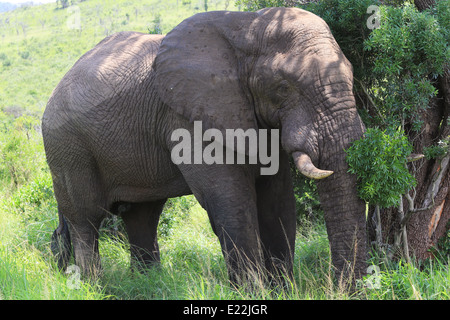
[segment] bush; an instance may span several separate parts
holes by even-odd
[[[196,200],[194,196],[183,196],[185,197],[172,198],[167,201],[160,217],[158,228],[158,234],[163,237],[170,236],[174,227],[176,223],[180,221],[187,216],[188,213],[192,206],[196,205]]]
[[[445,156],[450,152],[450,134],[448,137],[439,141],[436,145],[424,148],[424,154],[425,156],[428,160],[433,159],[441,159]]]
[[[21,212],[25,212],[26,208],[31,206],[34,207],[40,207],[43,203],[54,200],[53,189],[52,181],[50,175],[42,175],[31,182],[23,186],[14,193],[10,200],[13,207],[20,210]]]
[[[10,121],[3,114],[3,128],[0,129],[0,178],[3,182],[3,188],[7,187],[11,193],[32,179],[37,175],[41,174],[41,170],[46,167],[42,138],[39,131],[39,120],[30,116],[22,116]]]
[[[366,69],[372,64],[371,57],[364,53],[364,42],[369,36],[372,30],[367,27],[367,22],[371,14],[367,13],[369,6],[380,4],[375,0],[323,0],[305,5],[303,8],[314,13],[324,19],[330,28],[332,33],[345,55],[353,65],[355,77],[362,80],[366,78]]]
[[[156,14],[154,19],[152,21],[152,26],[147,27],[149,35],[150,34],[162,34],[161,23],[161,16],[158,12],[158,14]]]
[[[323,212],[320,206],[320,202],[318,198],[317,186],[315,180],[305,178],[296,168],[292,161],[291,163],[291,174],[293,178],[294,194],[296,202],[296,212],[297,222],[299,225],[303,225],[308,222],[317,223],[324,222],[323,217]]]
[[[268,7],[280,7],[287,6],[289,1],[283,0],[237,0],[236,3],[237,6],[244,6],[243,10],[248,11],[256,11],[263,8]]]
[[[412,147],[407,138],[402,132],[392,130],[388,131],[383,131],[376,128],[369,128],[361,139],[354,142],[351,147],[347,150],[347,161],[350,167],[349,172],[357,175],[358,179],[358,193],[360,198],[369,203],[374,205],[378,205],[382,208],[398,205],[401,195],[405,193],[415,185],[415,179],[408,171],[406,166],[407,158],[412,152]]]
[[[447,44],[450,43],[450,1],[448,0],[442,0],[437,2],[436,6],[432,9],[431,8],[430,13],[434,15],[438,21],[439,24],[441,28],[441,31],[445,36]]]
[[[448,31],[439,24],[441,17],[436,17],[428,12],[420,12],[412,5],[407,4],[399,8],[385,6],[381,6],[381,26],[373,31],[365,44],[365,49],[375,59],[370,75],[375,86],[372,91],[378,108],[379,124],[388,125],[399,125],[403,123],[410,124],[413,130],[417,132],[420,128],[419,112],[427,108],[430,99],[438,93],[432,82],[438,75],[442,74],[445,63],[450,59],[450,52],[448,48]],[[450,1],[441,1],[446,3],[450,6]],[[448,8],[446,12],[440,12],[448,15]]]

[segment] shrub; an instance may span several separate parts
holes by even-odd
[[[372,30],[367,27],[367,22],[371,14],[367,13],[369,6],[380,4],[375,0],[322,0],[320,1],[311,3],[303,6],[303,8],[314,13],[324,19],[330,28],[332,33],[345,55],[352,63],[354,70],[355,77],[359,79],[366,79],[366,69],[371,63],[371,57],[364,52],[364,42],[369,36]]]
[[[45,202],[54,200],[53,193],[53,188],[52,181],[50,175],[42,175],[33,180],[32,182],[25,185],[18,189],[10,199],[12,204],[15,208],[19,209],[24,213],[27,206],[38,207]]]
[[[156,14],[154,19],[152,21],[152,26],[147,27],[149,35],[150,34],[162,34],[161,21],[161,16],[158,12],[158,14]]]
[[[158,234],[163,237],[170,236],[174,227],[176,223],[186,217],[191,207],[196,204],[196,200],[194,196],[185,196],[183,197],[173,198],[169,199],[166,203],[163,211],[160,217],[158,228]]]
[[[407,158],[412,152],[412,147],[407,138],[402,132],[391,130],[385,131],[375,128],[369,128],[361,139],[354,142],[351,147],[347,150],[347,161],[350,167],[349,172],[357,175],[359,181],[358,188],[359,197],[369,203],[374,205],[378,205],[383,208],[389,207],[399,204],[400,196],[415,185],[415,179],[408,171],[406,166]]]
[[[373,92],[378,108],[378,113],[384,126],[389,125],[397,125],[408,122],[416,132],[422,124],[419,120],[419,112],[427,108],[429,101],[437,92],[432,82],[443,70],[445,62],[450,59],[450,53],[446,36],[447,31],[439,23],[440,18],[434,16],[428,12],[420,12],[412,5],[407,4],[401,7],[382,6],[380,9],[382,22],[380,28],[373,30],[369,38],[365,43],[365,49],[374,59],[373,67],[370,73],[375,86]],[[441,1],[449,4],[450,1]]]
[[[250,11],[254,11],[267,7],[281,7],[289,5],[289,1],[283,0],[237,0],[236,3],[237,6],[244,6],[243,10]]]
[[[447,155],[450,150],[450,134],[448,137],[439,141],[436,145],[424,148],[424,154],[427,159],[440,159]]]
[[[318,199],[318,195],[316,182],[312,179],[307,179],[296,169],[295,165],[291,161],[291,174],[293,178],[294,194],[296,202],[296,211],[297,223],[301,225],[306,223],[307,221],[315,223],[318,222],[323,222],[323,212],[320,207],[320,203]]]
[[[3,127],[0,133],[0,177],[4,182],[9,182],[8,186],[10,191],[14,191],[22,185],[26,183],[36,175],[39,175],[42,168],[46,167],[44,164],[45,160],[42,139],[38,129],[38,120],[30,116],[21,116],[10,123],[6,118],[3,122]]]
[[[22,59],[27,60],[30,56],[30,52],[28,51],[23,51],[19,52],[19,55]]]

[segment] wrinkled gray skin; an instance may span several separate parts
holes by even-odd
[[[77,264],[85,271],[91,272],[100,266],[98,248],[98,229],[108,211],[122,216],[129,236],[132,258],[150,265],[160,260],[156,231],[159,217],[166,199],[193,193],[208,213],[213,230],[219,238],[232,280],[237,280],[241,271],[264,265],[273,272],[280,268],[291,274],[296,226],[295,205],[289,166],[289,156],[293,156],[298,168],[311,177],[323,178],[333,171],[332,175],[319,181],[319,193],[324,212],[334,265],[338,276],[351,277],[353,271],[357,278],[365,272],[365,205],[357,198],[355,178],[347,173],[344,149],[365,130],[356,110],[352,87],[352,68],[335,41],[325,22],[313,14],[295,8],[272,8],[255,12],[210,12],[198,14],[184,21],[166,36],[124,32],[109,36],[83,56],[65,76],[54,91],[45,110],[42,127],[47,158],[52,174],[61,223],[54,234],[54,242],[63,242],[59,250],[60,266],[65,267],[71,240]],[[279,128],[281,134],[280,169],[275,176],[260,176],[260,165],[174,165],[169,154],[176,143],[170,140],[173,129],[186,128],[192,132],[194,120],[203,120],[203,130],[210,128],[224,129]],[[246,257],[240,263],[239,256]]]

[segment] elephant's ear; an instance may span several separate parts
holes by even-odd
[[[253,108],[243,90],[247,83],[241,83],[238,68],[242,67],[239,57],[243,52],[246,42],[241,39],[246,30],[243,26],[254,18],[256,14],[244,13],[209,12],[198,14],[185,20],[169,33],[162,42],[153,66],[156,74],[156,82],[158,93],[164,103],[192,122],[199,120],[203,122],[203,129],[216,128],[220,130],[241,128],[245,130],[249,128],[256,128],[256,121]]]

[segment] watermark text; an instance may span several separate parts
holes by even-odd
[[[202,121],[194,121],[193,138],[189,130],[182,128],[177,129],[172,132],[171,141],[178,142],[173,148],[171,152],[171,159],[174,164],[252,164],[260,163],[264,166],[260,170],[261,175],[273,175],[277,173],[279,168],[279,129],[248,129],[244,131],[243,129],[225,129],[225,137],[221,130],[213,128],[203,131]]]

